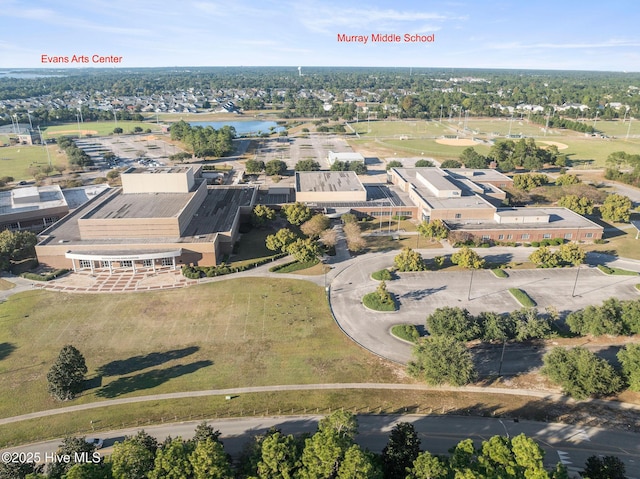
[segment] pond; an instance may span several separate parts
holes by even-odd
[[[216,130],[222,128],[224,125],[234,127],[238,135],[258,134],[258,132],[265,133],[270,133],[270,128],[273,127],[274,131],[279,132],[286,129],[282,126],[278,126],[277,122],[271,121],[250,120],[246,121],[221,121],[217,122],[213,121],[208,121],[188,122],[192,127],[199,126],[205,127],[210,126]]]

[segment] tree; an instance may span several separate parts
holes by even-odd
[[[245,169],[247,173],[259,173],[264,170],[265,170],[265,163],[260,160],[250,159],[245,162]]]
[[[605,456],[601,458],[594,455],[588,458],[585,464],[585,469],[579,473],[584,479],[626,479],[626,468],[623,462],[616,456]]]
[[[289,245],[293,243],[298,237],[292,231],[287,228],[283,228],[274,234],[267,236],[265,240],[266,246],[269,250],[276,251],[286,252]]]
[[[621,364],[622,368],[622,372],[629,386],[632,391],[640,391],[640,344],[627,344],[618,352],[617,357]]]
[[[76,348],[71,345],[66,345],[61,350],[56,361],[52,366],[47,375],[48,387],[49,393],[59,400],[66,400],[73,399],[82,389],[85,376],[88,370],[83,356]]]
[[[415,166],[416,168],[427,167],[434,167],[434,163],[432,161],[424,159],[421,159],[416,161]]]
[[[337,231],[334,229],[327,229],[322,231],[320,235],[320,241],[324,246],[329,248],[334,247],[337,243]]]
[[[48,477],[52,479],[62,479],[72,466],[76,463],[76,459],[87,456],[91,457],[95,450],[95,446],[85,440],[85,437],[66,437],[63,440],[57,451],[57,456],[69,456],[72,460],[69,462],[61,461],[53,462],[48,464]]]
[[[426,238],[445,239],[448,237],[449,231],[443,221],[439,219],[435,219],[429,222],[423,221],[418,225],[417,229],[420,234]]]
[[[517,174],[513,176],[513,186],[518,189],[528,191],[534,188],[547,184],[549,180],[548,176],[544,174],[537,174],[526,173],[522,174]]]
[[[135,126],[133,130],[134,133],[139,133],[143,132],[143,128],[139,126]]]
[[[275,211],[267,206],[262,204],[257,204],[254,208],[252,212],[252,224],[257,227],[264,226],[268,221],[272,221],[276,217]]]
[[[264,479],[278,478],[287,479],[292,479],[299,468],[301,464],[300,460],[301,452],[298,447],[298,443],[292,435],[283,435],[279,430],[274,430],[264,438],[261,444],[261,457],[257,467],[257,473],[259,478]]]
[[[548,318],[538,313],[537,309],[533,308],[523,308],[523,309],[512,311],[509,315],[509,322],[515,327],[515,339],[518,341],[523,341],[531,339],[539,339],[548,337],[551,332],[551,325]]]
[[[349,251],[354,252],[358,252],[363,250],[366,246],[366,240],[362,236],[360,226],[355,222],[346,222],[343,227],[347,243],[347,247]],[[343,215],[343,220],[346,215]]]
[[[465,168],[482,169],[486,168],[488,163],[488,159],[477,152],[475,150],[473,147],[469,147],[463,150],[459,158],[462,163],[463,163]]]
[[[194,432],[194,437],[190,440],[194,443],[204,442],[209,439],[215,442],[220,442],[221,431],[215,429],[205,421],[202,421],[196,428]]]
[[[154,463],[154,468],[148,475],[148,479],[184,479],[192,476],[193,468],[189,457],[191,453],[191,445],[178,438],[175,439],[171,439],[157,451]]]
[[[576,195],[568,195],[561,197],[558,201],[558,206],[563,207],[582,215],[589,215],[593,213],[594,206],[592,201],[586,197],[579,197]]]
[[[0,232],[0,270],[7,270],[11,267],[11,262],[21,260],[35,255],[35,246],[37,242],[36,235],[28,231],[11,231],[7,229]]]
[[[550,249],[548,246],[542,246],[529,255],[529,260],[538,267],[547,268],[553,268],[559,266],[560,262],[560,258],[558,254]]]
[[[316,161],[312,159],[304,159],[306,160],[301,160],[296,163],[295,167],[295,171],[301,172],[316,171],[320,171],[320,164]]]
[[[296,202],[291,204],[285,205],[282,209],[288,222],[294,225],[300,225],[311,218],[312,214],[311,210],[305,204],[300,202]]]
[[[224,450],[223,445],[216,439],[209,437],[203,440],[198,440],[194,450],[189,456],[189,461],[192,467],[194,479],[232,479],[233,477],[228,457]]]
[[[123,133],[123,129],[119,127],[117,127],[113,129],[113,133],[116,134],[121,134]]]
[[[325,230],[330,227],[330,219],[326,215],[320,214],[316,214],[304,223],[301,226],[301,231],[306,235],[310,237],[317,237]]]
[[[583,263],[586,257],[586,251],[577,243],[566,243],[561,245],[558,251],[559,256],[562,262],[566,264],[571,264],[577,266]]]
[[[437,309],[427,317],[426,322],[429,334],[436,336],[447,336],[460,341],[467,341],[475,339],[479,337],[481,333],[480,327],[476,318],[471,315],[468,310],[455,307],[442,307]]]
[[[630,213],[632,206],[632,202],[628,197],[617,194],[609,194],[600,208],[600,212],[603,220],[615,222],[629,222],[630,218]]]
[[[310,262],[317,259],[321,253],[317,241],[310,238],[304,239],[298,238],[286,247],[286,251],[293,256],[295,260],[301,263]]]
[[[440,166],[442,168],[458,168],[462,167],[462,163],[456,160],[450,159],[443,161]]]
[[[454,386],[466,385],[474,380],[477,374],[474,367],[471,354],[464,344],[448,336],[431,336],[413,348],[414,360],[409,363],[408,371],[412,376],[420,378],[432,385],[448,383]]]
[[[448,469],[446,463],[427,451],[420,453],[413,463],[413,466],[406,477],[409,479],[446,479],[448,476]]]
[[[401,168],[403,165],[400,161],[396,160],[392,160],[388,162],[387,161],[386,169],[387,171],[393,168]]]
[[[606,396],[619,391],[622,386],[621,378],[612,366],[606,361],[599,358],[585,348],[579,346],[569,350],[560,347],[555,347],[543,357],[544,366],[540,372],[562,386],[565,393],[577,399],[584,399],[591,396]]]
[[[357,432],[357,420],[351,413],[340,411],[336,412],[320,420],[317,432],[310,438],[306,440],[301,460],[302,467],[298,476],[302,479],[324,479],[336,476],[347,450],[353,445],[354,438]]]
[[[280,160],[275,159],[268,161],[265,165],[265,173],[270,176],[282,175],[286,172],[287,168],[286,163]]]
[[[555,179],[555,184],[559,186],[578,184],[582,182],[581,181],[576,175],[568,174],[562,174]]]
[[[116,441],[110,459],[112,474],[114,479],[146,479],[147,473],[153,469],[157,445],[156,439],[152,437],[141,430],[136,436],[128,437],[121,443]]]
[[[407,472],[417,458],[421,451],[420,446],[421,442],[413,424],[405,422],[399,422],[392,430],[389,436],[388,442],[382,451],[382,466],[385,479],[405,479]]]
[[[404,247],[399,254],[394,257],[394,263],[397,269],[402,272],[413,271],[422,271],[426,270],[426,266],[420,253],[411,249],[412,248]]]
[[[452,254],[451,259],[452,263],[456,264],[464,268],[471,269],[479,269],[483,268],[485,264],[485,260],[480,257],[475,251],[464,245],[458,252]]]
[[[346,452],[338,470],[337,479],[383,479],[382,473],[376,465],[374,455],[371,453],[363,451],[357,444],[353,444]]]
[[[71,467],[64,476],[64,479],[112,479],[112,474],[109,465],[101,462],[97,463],[90,462],[88,463],[78,463],[72,466]]]

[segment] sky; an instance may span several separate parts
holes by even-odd
[[[392,1],[280,0],[179,0],[170,2],[159,0],[0,0],[0,68],[83,67],[254,66],[339,66],[481,68],[628,71],[640,72],[640,4],[635,0],[542,0]],[[401,41],[372,41],[375,34],[398,35]],[[69,64],[53,64],[46,57],[68,57]],[[98,63],[99,57],[121,57],[120,63]],[[368,41],[339,41],[352,36],[366,37]],[[73,61],[73,55],[87,57],[88,63]],[[405,35],[420,35],[418,41],[405,41]]]

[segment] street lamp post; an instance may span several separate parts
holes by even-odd
[[[580,264],[578,264],[577,267],[576,275],[573,287],[572,296],[573,297],[577,296],[576,295],[575,293],[578,281],[579,274],[580,270]]]
[[[473,277],[474,270],[472,267],[471,271],[471,275],[469,285],[468,296],[468,300],[471,300],[471,296],[470,298],[471,293]]]

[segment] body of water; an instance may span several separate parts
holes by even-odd
[[[265,133],[270,133],[270,128],[272,127],[276,129],[274,131],[279,132],[284,130],[285,128],[272,121],[248,120],[250,121],[221,121],[217,122],[213,121],[188,122],[192,127],[199,126],[205,127],[210,126],[217,130],[225,126],[229,126],[234,127],[238,135],[258,134],[258,132]]]

